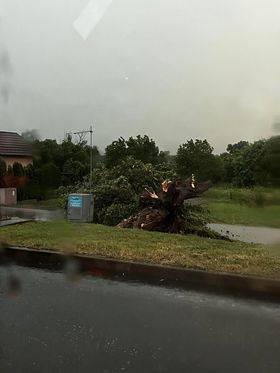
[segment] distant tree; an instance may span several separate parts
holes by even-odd
[[[136,138],[130,137],[127,141],[121,137],[116,141],[106,147],[105,154],[105,161],[106,167],[111,168],[118,164],[127,157],[130,156],[137,160],[147,163],[156,164],[160,162],[159,149],[156,145],[155,141],[151,139],[146,135],[142,136],[138,135]],[[162,160],[163,153],[161,157]]]
[[[86,173],[86,169],[87,169],[86,165],[77,160],[73,160],[72,158],[68,160],[64,164],[63,168],[64,184],[69,185],[67,184],[72,184],[77,182],[81,182]]]
[[[227,152],[224,152],[219,155],[220,160],[222,164],[223,172],[223,176],[221,181],[227,183],[232,183],[233,177],[233,172],[232,155]]]
[[[1,187],[4,186],[4,181],[3,179],[6,174],[7,170],[6,164],[4,160],[1,157],[0,160],[0,185]]]
[[[213,165],[212,174],[211,178],[213,182],[218,183],[224,182],[225,180],[226,173],[224,160],[222,156],[220,155],[214,155],[215,161],[214,159]]]
[[[237,143],[233,144],[229,144],[227,147],[227,151],[231,154],[235,153],[235,152],[243,150],[247,147],[249,146],[249,142],[248,141],[244,141],[242,140]]]
[[[90,173],[90,161],[91,149],[83,139],[77,143],[73,142],[71,136],[68,136],[61,144],[52,139],[46,139],[42,141],[36,138],[36,131],[31,131],[26,131],[23,135],[28,142],[33,142],[34,154],[33,164],[28,166],[24,171],[20,164],[14,164],[14,166],[10,166],[6,172],[6,176],[10,176],[9,178],[10,182],[14,182],[12,177],[18,177],[26,175],[28,181],[25,193],[30,198],[44,198],[47,194],[51,195],[52,190],[56,189],[59,185],[68,185],[79,182],[82,182],[84,177]],[[102,158],[96,146],[93,146],[93,167],[96,168],[102,163]]]
[[[15,162],[12,167],[13,171],[13,176],[18,176],[16,177],[23,176],[24,176],[25,172],[23,167],[21,163]]]
[[[82,177],[89,173],[90,165],[90,156],[91,150],[85,141],[79,142],[77,144],[73,143],[71,137],[69,136],[59,145],[56,140],[47,139],[43,141],[36,143],[37,150],[36,155],[34,162],[35,167],[38,168],[42,167],[45,163],[54,163],[59,169],[63,174],[65,167],[69,169],[69,160],[71,159],[83,165],[84,166],[79,169],[83,170]],[[101,157],[97,147],[93,146],[93,166],[96,167],[101,161]]]
[[[265,182],[269,184],[280,185],[280,136],[274,136],[269,139],[265,142],[263,155],[261,160],[261,164],[262,170],[265,170],[266,174]]]
[[[159,160],[159,149],[156,145],[155,141],[151,139],[146,135],[142,136],[138,135],[136,138],[130,137],[126,142],[128,155],[133,157],[135,159],[140,160],[145,163],[157,164]]]
[[[60,170],[55,164],[50,162],[51,163],[44,164],[41,168],[40,173],[42,190],[44,190],[52,188],[56,188],[60,186],[61,184],[61,174]]]
[[[172,159],[169,151],[160,151],[158,157],[158,163],[161,164],[172,163]]]
[[[8,165],[6,174],[10,176],[13,176],[13,166],[12,165]]]
[[[7,169],[7,167],[5,162],[1,157],[0,159],[0,179],[4,177],[6,173]]]
[[[222,157],[224,163],[225,173],[225,181],[230,182],[236,186],[241,187],[251,187],[258,184],[264,184],[267,178],[266,171],[263,165],[263,159],[265,152],[265,146],[266,140],[260,140],[250,144],[247,142],[243,141],[233,145],[228,145],[228,153],[224,153],[221,157]]]
[[[118,140],[114,141],[109,145],[106,147],[105,152],[105,161],[106,167],[111,168],[115,166],[128,156],[127,149],[126,141],[121,136]]]
[[[213,149],[209,143],[205,140],[200,140],[196,139],[196,141],[190,140],[180,146],[177,152],[176,161],[176,170],[179,176],[183,178],[190,176],[191,174],[195,174],[200,180],[213,179],[215,172],[216,161],[213,153]]]
[[[38,142],[37,147],[37,154],[35,161],[35,165],[39,167],[44,164],[51,162],[55,163],[58,167],[62,167],[63,163],[63,156],[59,145],[56,140],[50,139],[46,139],[43,141]]]
[[[259,140],[248,146],[244,148],[244,150],[239,157],[240,168],[236,170],[235,175],[235,179],[240,180],[239,185],[249,187],[256,185],[265,185],[267,178],[267,172],[263,166],[263,158],[265,154],[265,148],[266,140]]]

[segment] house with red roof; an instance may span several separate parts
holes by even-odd
[[[14,132],[0,131],[0,156],[6,163],[7,167],[17,162],[21,164],[24,168],[25,167],[33,162],[32,147],[29,143],[25,141],[23,137],[18,134]]]

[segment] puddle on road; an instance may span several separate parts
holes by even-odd
[[[230,239],[243,241],[244,242],[252,243],[269,244],[269,245],[280,244],[280,229],[267,227],[253,227],[249,226],[237,225],[221,224],[212,223],[207,226],[214,231],[225,236],[229,237]]]

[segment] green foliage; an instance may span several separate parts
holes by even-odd
[[[150,139],[147,135],[141,136],[139,135],[135,138],[131,137],[126,141],[127,149],[127,154],[137,160],[140,160],[145,163],[156,164],[158,163],[159,159],[159,149],[156,145],[154,140]]]
[[[10,164],[7,169],[7,170],[6,174],[10,176],[13,176],[13,168]]]
[[[280,186],[280,136],[274,136],[276,137],[272,137],[265,142],[264,150],[261,164],[262,168],[262,169],[266,171],[266,180],[265,180],[267,184],[277,185]]]
[[[126,204],[118,203],[114,203],[104,208],[100,211],[98,218],[99,221],[102,221],[103,224],[111,226],[114,226],[124,219],[132,215],[137,209],[137,205],[136,203]]]
[[[228,152],[221,155],[220,157],[223,163],[224,173],[223,181],[231,183],[235,186],[240,187],[252,187],[256,185],[262,185],[266,186],[271,185],[280,185],[280,169],[279,165],[280,159],[280,136],[276,136],[266,140],[260,140],[250,144],[248,142],[242,141],[236,144],[230,145],[227,148]]]
[[[115,224],[119,222],[124,218],[129,216],[137,210],[139,194],[146,186],[155,187],[162,178],[162,175],[160,171],[155,170],[153,166],[134,159],[130,157],[120,163],[112,169],[104,169],[96,170],[92,176],[93,190],[95,201],[95,218],[97,222],[107,224]],[[88,188],[88,181],[84,183],[84,188]],[[115,212],[112,210],[116,208]]]
[[[82,188],[80,185],[76,184],[74,187],[74,185],[68,186],[60,186],[56,191],[56,198],[58,207],[65,210],[67,209],[68,199],[69,194],[78,192],[82,192]]]
[[[95,207],[96,218],[98,222],[103,222],[104,212],[107,208],[114,204],[117,204],[125,206],[137,201],[133,188],[129,182],[123,175],[115,179],[107,179],[105,183],[100,184],[100,183],[94,185],[94,189]]]
[[[71,184],[76,183],[82,180],[84,175],[86,174],[86,165],[81,162],[77,160],[70,158],[64,163],[63,168],[63,183],[67,185],[67,184]]]
[[[133,189],[136,194],[139,194],[144,188],[149,186],[155,188],[159,181],[159,180],[163,180],[163,176],[161,172],[157,170],[154,166],[150,164],[146,164],[139,160],[136,160],[129,156],[127,159],[121,162],[115,167],[109,173],[111,177],[117,177],[124,176]]]
[[[177,152],[176,163],[176,170],[180,177],[184,178],[188,177],[192,174],[194,174],[201,180],[213,179],[215,174],[217,160],[213,154],[213,149],[207,141],[208,140],[200,140],[196,139],[196,141],[190,140],[180,146]]]
[[[55,188],[57,188],[61,183],[61,174],[60,170],[54,163],[50,162],[41,167],[40,177],[41,185],[42,189]]]
[[[105,161],[106,167],[111,168],[117,165],[120,161],[125,159],[127,156],[127,149],[126,142],[122,137],[117,140],[112,142],[111,144],[106,147],[105,154]]]
[[[261,206],[276,205],[280,205],[280,190],[276,188],[266,188],[262,187],[246,188],[220,187],[212,188],[204,194],[205,198],[210,200],[228,202],[232,202],[249,206]]]
[[[14,165],[14,169],[9,169],[7,174],[12,175],[25,174],[28,178],[28,182],[24,189],[23,194],[27,199],[31,199],[35,198],[39,200],[43,199],[52,194],[54,190],[61,186],[66,186],[82,182],[83,178],[90,173],[90,148],[85,141],[81,141],[75,144],[69,136],[60,145],[56,140],[48,139],[42,141],[38,140],[37,134],[32,130],[23,134],[27,141],[32,142],[35,150],[34,162],[23,170],[18,164]],[[93,146],[93,166],[97,167],[101,161],[101,157],[97,148]]]
[[[211,220],[230,224],[242,224],[256,226],[265,226],[279,228],[280,226],[280,189],[278,188],[257,187],[253,188],[230,188],[223,186],[225,187],[214,187],[205,193],[204,197],[207,203],[210,213]]]
[[[158,180],[168,179],[173,180],[178,178],[185,179],[194,173],[199,180],[211,179],[215,183],[226,183],[236,187],[272,186],[280,184],[280,136],[276,136],[266,140],[260,140],[251,144],[246,141],[240,141],[235,144],[229,144],[226,152],[219,155],[214,155],[212,146],[205,140],[190,140],[180,146],[176,156],[170,155],[168,151],[160,151],[155,142],[146,135],[142,136],[138,135],[127,140],[120,138],[107,146],[105,155],[101,156],[97,148],[93,147],[93,154],[94,172],[91,176],[95,190],[101,195],[100,200],[105,203],[102,208],[106,209],[113,203],[124,203],[117,198],[108,205],[106,201],[109,193],[112,197],[116,192],[113,183],[122,176],[137,196],[145,186],[154,187],[158,184]],[[24,195],[28,198],[43,199],[52,190],[60,186],[73,186],[72,189],[82,188],[88,191],[89,183],[90,148],[82,138],[79,143],[74,143],[70,135],[61,143],[51,139],[39,140],[37,132],[33,130],[23,133],[24,138],[33,144],[35,155],[33,165],[29,166],[24,170],[20,164],[16,164],[5,169],[4,161],[0,162],[0,181],[4,174],[8,176],[28,176],[29,182],[24,188]],[[255,196],[254,203],[260,205],[267,203],[259,191]],[[105,185],[103,195],[99,190]]]
[[[25,174],[24,168],[23,167],[20,163],[16,162],[15,162],[12,167],[13,172],[12,170],[14,176],[24,176]]]
[[[257,188],[254,192],[254,199],[256,206],[261,207],[263,207],[266,203],[265,194],[263,193],[258,189]]]
[[[0,159],[0,182],[2,178],[6,175],[7,169],[5,161],[1,158]]]
[[[265,203],[265,195],[260,190],[246,189],[230,189],[228,193],[229,193],[229,199],[234,202],[241,204],[244,204],[250,206],[263,206]]]
[[[187,202],[185,202],[184,207],[184,211],[183,211],[186,222],[185,227],[185,233],[190,233],[195,234],[200,231],[203,230],[208,222],[208,214],[207,216],[208,211],[207,210],[204,206],[200,205],[193,205]]]
[[[213,183],[220,183],[225,181],[226,174],[225,167],[223,159],[221,155],[214,155],[214,160],[212,160],[211,179]]]
[[[35,161],[35,167],[41,167],[42,165],[50,162],[55,164],[60,170],[62,172],[65,165],[70,160],[79,162],[84,165],[84,170],[83,177],[89,172],[90,156],[90,148],[85,142],[81,142],[76,144],[72,142],[71,137],[69,137],[60,144],[57,143],[56,140],[47,139],[43,141],[38,141],[36,144],[37,155]],[[95,146],[93,149],[93,155],[94,165],[95,167],[100,160],[100,155],[98,150]]]
[[[248,147],[249,145],[248,141],[239,141],[239,142],[234,144],[230,144],[227,146],[227,150],[230,154],[234,154],[234,153],[242,150]]]
[[[211,271],[238,273],[271,277],[279,279],[280,275],[280,257],[271,254],[270,248],[264,245],[253,245],[236,241],[232,242],[198,237],[194,235],[187,236],[176,234],[169,235],[164,233],[115,228],[93,224],[84,224],[70,223],[66,221],[52,221],[50,222],[35,222],[1,228],[1,239],[14,246],[22,246],[37,249],[46,249],[58,251],[68,254],[76,253],[85,255],[100,256],[122,260],[145,262],[167,265],[181,266],[187,268]]]
[[[94,194],[94,221],[101,224],[115,225],[123,219],[128,217],[137,211],[138,205],[139,194],[143,191],[145,187],[155,187],[164,180],[166,176],[171,171],[161,166],[158,168],[150,164],[146,164],[129,156],[127,159],[122,161],[115,167],[109,169],[105,168],[96,169],[91,176],[92,188],[91,192]],[[63,187],[59,188],[57,192],[59,197],[60,205],[65,207],[68,194],[72,192],[90,192],[89,176],[83,182],[67,188]]]
[[[156,188],[169,175],[171,180],[175,177],[174,172],[165,165],[161,165],[156,167],[138,160],[129,157],[122,161],[116,166],[110,169],[104,168],[95,170],[91,176],[92,188],[91,192],[94,194],[94,222],[109,225],[116,225],[122,220],[129,217],[137,212],[139,195],[146,187]],[[186,217],[186,226],[185,233],[193,233],[210,237],[211,232],[205,228],[207,220],[207,212],[202,206],[193,206],[186,204],[184,213]],[[89,179],[86,179],[84,183],[75,186],[71,189],[62,187],[58,191],[60,206],[65,207],[67,203],[67,196],[72,192],[81,192],[89,191]]]
[[[106,167],[111,168],[117,165],[128,157],[134,158],[135,160],[139,160],[145,163],[155,164],[159,163],[165,159],[164,153],[159,153],[159,149],[156,145],[155,142],[146,135],[142,136],[139,135],[135,138],[131,137],[127,140],[120,138],[116,141],[106,147],[105,154],[105,159]]]
[[[174,180],[178,179],[178,176],[175,170],[175,166],[170,163],[161,163],[157,165],[156,164],[157,175],[157,179],[166,180]]]

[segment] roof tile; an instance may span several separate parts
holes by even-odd
[[[12,132],[0,131],[0,155],[5,156],[3,155],[10,156],[32,156],[32,149],[31,145],[24,140],[23,137],[16,133]]]

